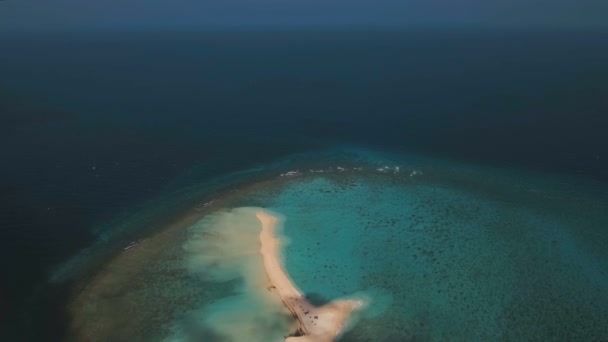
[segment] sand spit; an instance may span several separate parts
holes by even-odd
[[[261,250],[265,270],[272,285],[269,289],[277,294],[285,305],[299,321],[299,332],[302,336],[288,337],[285,341],[313,341],[317,342],[334,341],[345,329],[348,319],[354,311],[363,306],[363,302],[358,300],[337,300],[320,307],[316,307],[307,301],[300,291],[293,283],[282,267],[279,256],[280,241],[275,235],[275,229],[278,222],[278,218],[265,211],[257,211],[256,216],[262,224],[262,229],[260,234]]]

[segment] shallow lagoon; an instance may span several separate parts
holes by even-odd
[[[192,254],[187,247],[201,230],[216,227],[214,218],[229,214],[233,208],[248,206],[265,207],[284,215],[285,266],[296,284],[317,303],[355,294],[368,298],[371,304],[344,337],[344,341],[541,340],[597,340],[608,335],[608,255],[603,247],[608,240],[608,220],[606,195],[594,185],[572,179],[541,177],[537,175],[414,158],[399,158],[366,151],[294,159],[277,164],[283,175],[242,187],[218,198],[202,211],[194,211],[130,248],[106,264],[72,302],[74,336],[91,340],[231,340],[208,318],[229,307],[243,317],[253,317],[260,312],[260,301],[239,299],[247,283],[243,274],[219,279],[193,270],[188,261]],[[264,331],[280,341],[289,325],[279,319]]]

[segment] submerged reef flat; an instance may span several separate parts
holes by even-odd
[[[262,181],[248,186],[230,190],[207,205],[195,206],[181,217],[172,221],[154,233],[132,242],[125,241],[121,250],[95,271],[90,271],[93,275],[80,281],[68,306],[72,318],[68,341],[148,341],[175,340],[177,336],[183,336],[177,340],[221,341],[220,337],[216,336],[200,322],[201,308],[229,296],[241,278],[217,281],[207,273],[196,271],[191,268],[193,239],[197,237],[197,231],[203,227],[212,226],[218,216],[226,211],[222,208],[238,206],[242,193],[256,192],[259,187],[267,187],[267,182]],[[258,244],[258,235],[254,236],[253,245]],[[260,224],[254,219],[255,228]],[[181,322],[176,328],[175,320]],[[208,267],[201,270],[212,271]]]
[[[345,341],[546,340],[601,340],[608,336],[608,236],[608,200],[605,185],[565,178],[419,159],[411,160],[366,152],[342,153],[339,161],[310,159],[294,168],[288,161],[272,180],[257,182],[217,196],[212,204],[192,211],[112,257],[74,295],[70,306],[73,341],[276,341],[307,335],[300,318],[274,288],[262,258],[260,234],[264,225],[251,207],[264,208],[264,213],[279,213],[276,235],[282,245],[276,257],[302,301],[317,309],[349,297],[366,305],[349,317],[340,337]]]
[[[598,242],[607,240],[605,229],[608,217],[601,207],[607,203],[599,197],[582,198],[581,193],[561,192],[555,189],[522,189],[519,184],[499,184],[489,188],[482,178],[465,184],[449,177],[428,181],[423,177],[407,180],[396,176],[354,175],[337,179],[321,177],[287,185],[269,207],[284,214],[290,222],[284,234],[295,243],[287,247],[286,266],[295,282],[305,291],[325,300],[338,298],[358,289],[376,289],[391,296],[391,306],[377,317],[366,317],[343,337],[349,341],[365,340],[362,336],[380,336],[386,340],[533,340],[566,338],[570,340],[597,338],[608,334],[608,294],[607,253]]]

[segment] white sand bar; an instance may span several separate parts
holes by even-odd
[[[302,336],[288,337],[285,341],[311,341],[318,342],[333,341],[338,337],[345,327],[348,319],[354,310],[362,306],[363,302],[355,300],[337,300],[320,307],[316,307],[307,301],[298,288],[294,285],[282,266],[279,255],[280,241],[275,235],[275,229],[278,222],[278,218],[265,211],[257,211],[256,215],[262,225],[260,236],[262,254],[264,267],[271,283],[271,288],[280,298],[285,305],[298,319]]]

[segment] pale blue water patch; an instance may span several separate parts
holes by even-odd
[[[271,209],[286,215],[285,234],[290,241],[284,252],[287,270],[301,289],[320,302],[346,296],[354,292],[374,289],[392,296],[392,304],[380,317],[364,320],[344,339],[356,341],[374,336],[375,340],[528,340],[564,338],[579,339],[599,338],[608,334],[608,286],[605,282],[608,256],[593,248],[591,240],[608,241],[604,228],[608,220],[599,208],[599,197],[588,197],[578,204],[595,203],[576,209],[563,199],[575,186],[567,183],[561,196],[559,183],[539,182],[539,191],[528,191],[518,185],[534,183],[534,179],[487,174],[475,169],[474,176],[454,164],[453,169],[410,177],[407,173],[338,173],[302,178],[291,183],[271,199]],[[585,214],[584,226],[580,224],[579,214]]]
[[[400,321],[418,322],[422,311],[433,311],[423,319],[433,332],[442,333],[466,322],[461,320],[446,322],[446,317],[469,317],[473,312],[463,315],[465,307],[455,308],[446,285],[451,282],[461,284],[461,294],[473,298],[478,295],[472,279],[474,271],[463,269],[459,272],[449,273],[439,271],[441,262],[453,261],[459,258],[471,268],[482,268],[472,263],[477,260],[488,260],[497,250],[488,245],[467,243],[468,240],[482,240],[484,234],[454,220],[452,227],[433,227],[422,222],[427,219],[435,221],[433,212],[424,208],[421,202],[430,198],[444,198],[448,201],[464,200],[449,191],[411,184],[408,192],[401,188],[365,182],[361,177],[346,186],[320,178],[308,182],[295,184],[276,199],[273,209],[285,214],[287,218],[285,232],[292,242],[286,249],[286,265],[295,282],[307,293],[327,299],[334,299],[358,291],[374,289],[389,293],[394,299],[393,306],[387,315],[398,315]],[[485,330],[496,315],[496,306],[487,306]],[[508,261],[497,266],[509,272]],[[481,325],[476,325],[476,332],[480,333]],[[501,277],[509,278],[505,273]],[[450,246],[446,239],[451,239]]]
[[[357,251],[360,243],[358,227],[360,223],[357,218],[342,206],[344,202],[332,200],[332,186],[326,179],[318,178],[306,183],[300,183],[298,187],[289,189],[275,199],[275,204],[272,209],[282,213],[288,218],[286,225],[286,234],[291,242],[284,253],[289,273],[293,276],[295,283],[308,293],[315,293],[331,299],[339,298],[361,290],[362,270],[358,267],[352,267],[364,263]]]

